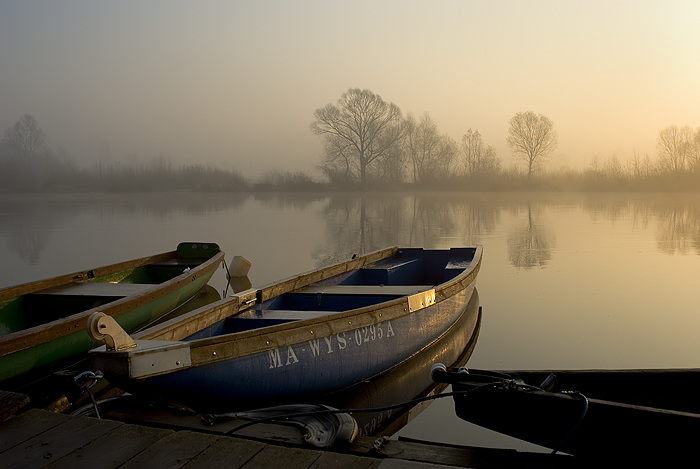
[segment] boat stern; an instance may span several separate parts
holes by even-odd
[[[101,371],[107,376],[115,377],[119,379],[140,379],[168,373],[190,367],[191,363],[190,348],[188,343],[176,341],[144,340],[138,340],[135,347],[124,350],[108,350],[106,346],[102,346],[89,352],[89,359],[92,370]]]

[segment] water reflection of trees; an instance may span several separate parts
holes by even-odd
[[[277,193],[258,193],[253,195],[256,200],[271,208],[282,210],[305,210],[316,204],[324,202],[328,199],[328,195],[321,193],[307,193],[299,194]]]
[[[630,219],[634,228],[647,228],[652,220],[659,220],[656,236],[658,250],[668,254],[686,254],[693,251],[700,255],[700,199],[695,195],[685,196],[681,198],[674,195],[660,195],[652,196],[645,195],[637,197],[621,196],[592,197],[585,199],[584,205],[595,221],[599,216],[614,223],[621,219]]]
[[[323,212],[328,238],[334,240],[314,254],[320,264],[326,264],[346,259],[353,254],[363,254],[394,245],[433,248],[444,248],[477,244],[484,233],[495,229],[499,207],[487,198],[443,195],[417,195],[373,194],[368,196],[356,195],[334,195]]]
[[[102,218],[110,218],[116,215],[141,215],[150,219],[163,220],[179,214],[191,216],[197,214],[206,215],[226,209],[239,208],[249,196],[238,194],[153,193],[155,194],[95,194],[9,195],[0,197],[0,236],[6,238],[10,252],[16,253],[26,264],[33,265],[40,263],[42,254],[54,233],[66,227],[70,227],[74,220],[83,213],[96,213]]]
[[[507,241],[508,249],[508,257],[511,263],[516,267],[528,269],[535,267],[542,267],[547,265],[551,259],[554,245],[554,238],[545,228],[536,224],[534,219],[532,205],[528,203],[527,208],[527,221],[526,225],[518,229],[513,230],[508,237]]]
[[[684,207],[670,207],[662,212],[660,219],[661,221],[657,237],[657,245],[660,250],[668,254],[686,254],[693,249],[700,254],[700,223],[698,219],[698,207],[686,206]]]
[[[10,252],[15,252],[27,265],[35,265],[39,263],[42,254],[47,244],[53,227],[66,219],[66,214],[43,196],[22,196],[18,197],[0,197],[0,235],[6,238]]]

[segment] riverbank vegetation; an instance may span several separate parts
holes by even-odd
[[[380,97],[366,90],[349,90],[336,105],[328,105],[315,113],[311,129],[323,139],[324,150],[314,174],[302,171],[270,171],[255,179],[247,177],[238,172],[200,164],[176,164],[161,156],[129,163],[104,161],[89,167],[78,166],[66,151],[49,147],[37,122],[31,115],[25,115],[12,127],[6,130],[0,143],[0,193],[40,192],[150,192],[155,191],[256,192],[393,191],[590,191],[621,192],[700,191],[700,128],[696,131],[689,127],[670,126],[658,132],[656,156],[635,154],[631,161],[621,161],[614,156],[607,158],[595,157],[585,169],[552,168],[548,163],[558,140],[554,124],[544,116],[529,111],[516,114],[510,122],[508,142],[514,155],[525,165],[505,166],[493,147],[484,142],[478,130],[468,128],[459,143],[441,133],[427,113],[417,119],[410,115],[402,117],[397,106],[383,102]],[[352,126],[357,112],[364,116],[378,110],[382,111],[368,122],[382,121],[384,126],[357,142]]]

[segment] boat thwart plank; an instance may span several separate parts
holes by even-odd
[[[152,284],[118,283],[85,282],[56,287],[44,290],[34,293],[34,295],[48,295],[71,296],[94,296],[123,297],[145,293],[157,287],[159,285]]]
[[[332,294],[355,295],[374,295],[397,296],[406,296],[432,289],[433,285],[392,285],[388,286],[384,285],[330,285],[328,286],[311,286],[300,289],[294,292],[300,294]]]

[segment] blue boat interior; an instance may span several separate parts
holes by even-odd
[[[222,320],[188,337],[183,340],[193,340],[251,330],[299,320],[314,318],[373,305],[430,289],[454,278],[470,266],[475,254],[475,248],[458,248],[447,250],[425,250],[418,248],[400,249],[397,255],[350,272],[341,274],[301,289],[272,298],[237,315]]]

